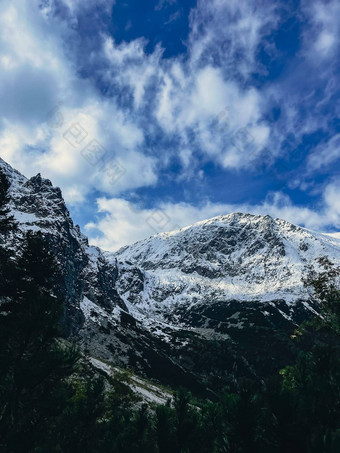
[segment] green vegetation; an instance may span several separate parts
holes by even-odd
[[[327,262],[322,263],[326,269],[324,274],[307,276],[308,284],[312,284],[322,304],[322,316],[304,324],[292,334],[292,341],[297,343],[300,351],[295,363],[288,364],[280,373],[265,381],[240,380],[222,393],[218,401],[196,400],[185,390],[175,391],[173,400],[162,406],[148,406],[139,401],[121,377],[105,378],[99,376],[74,346],[61,338],[60,321],[63,315],[64,301],[55,295],[53,289],[58,281],[54,259],[43,234],[27,233],[21,255],[14,258],[3,240],[0,245],[0,452],[6,452],[159,453],[254,453],[258,452],[334,453],[340,450],[340,292],[335,282],[340,273]],[[6,179],[2,174],[0,178],[0,226],[2,237],[9,236],[15,227],[14,219],[9,216]]]

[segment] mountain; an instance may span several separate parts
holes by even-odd
[[[49,180],[42,178],[40,174],[29,179],[22,175],[0,158],[0,167],[10,182],[9,194],[11,211],[19,226],[18,233],[10,240],[8,247],[19,248],[25,232],[29,230],[34,231],[41,231],[50,244],[59,265],[58,274],[59,278],[56,287],[66,300],[65,308],[64,325],[65,334],[71,335],[79,331],[85,320],[84,315],[80,308],[80,302],[86,297],[106,309],[111,310],[115,307],[126,309],[124,302],[120,299],[115,289],[116,267],[109,264],[99,249],[89,246],[87,238],[80,231],[79,227],[74,225],[59,188],[55,188]]]
[[[294,311],[300,308],[296,301],[308,297],[308,290],[301,285],[302,277],[306,275],[307,268],[320,257],[325,256],[331,261],[339,262],[340,241],[335,236],[318,234],[296,226],[283,220],[245,214],[236,213],[228,215],[216,217],[170,233],[163,233],[122,249],[113,255],[114,259],[119,262],[118,292],[132,311],[170,322],[175,316],[176,322],[187,326],[187,310],[215,302],[236,299],[241,302],[252,302],[259,301],[267,306],[273,300],[285,299],[287,317],[294,317]],[[306,303],[303,308],[308,310],[312,307]],[[180,315],[185,307],[185,315]]]
[[[320,234],[301,228],[283,220],[238,213],[213,218],[173,232],[160,234],[123,248],[115,253],[108,253],[89,245],[88,240],[74,224],[63,199],[61,191],[39,175],[28,179],[0,159],[0,166],[10,182],[10,208],[19,225],[18,233],[8,239],[8,246],[19,251],[24,232],[28,230],[41,231],[52,248],[58,263],[54,288],[64,296],[65,308],[62,323],[65,335],[77,342],[83,350],[95,360],[102,360],[124,368],[132,368],[139,374],[173,386],[183,385],[199,393],[211,393],[239,376],[263,377],[289,363],[296,351],[290,336],[296,326],[320,309],[312,297],[310,289],[303,285],[303,279],[311,269],[322,270],[324,266],[340,264],[340,239],[335,235]]]

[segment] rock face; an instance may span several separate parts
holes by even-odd
[[[54,188],[49,180],[42,178],[40,174],[30,179],[26,178],[0,159],[0,166],[8,178],[11,185],[9,190],[11,211],[19,225],[19,232],[9,245],[19,249],[23,233],[29,230],[42,232],[50,244],[59,265],[58,274],[61,274],[61,281],[56,288],[65,299],[65,313],[63,323],[66,336],[74,334],[84,325],[85,318],[80,306],[80,302],[87,297],[99,306],[110,311],[116,306],[126,309],[124,302],[119,297],[115,288],[115,279],[117,275],[117,268],[106,261],[102,252],[97,248],[89,246],[87,238],[80,231],[79,227],[74,225],[59,188]]]
[[[40,230],[51,244],[57,259],[62,280],[55,287],[65,298],[65,312],[63,322],[65,334],[74,338],[88,354],[125,367],[133,367],[137,372],[171,385],[183,385],[201,393],[210,392],[239,375],[262,376],[280,368],[295,356],[294,346],[289,337],[295,326],[319,309],[301,282],[310,267],[322,269],[320,258],[325,257],[335,265],[340,265],[340,239],[335,235],[325,235],[309,231],[282,220],[237,213],[204,221],[175,232],[160,234],[122,249],[115,253],[106,253],[89,245],[87,239],[73,223],[62,197],[61,191],[39,175],[28,180],[0,159],[0,165],[10,181],[10,206],[19,226],[19,231],[8,246],[18,248],[24,231]]]
[[[279,309],[279,304],[275,304],[276,311],[282,311],[282,316],[294,321],[294,311],[311,310],[308,291],[301,283],[311,265],[319,269],[318,258],[325,256],[331,261],[338,264],[340,259],[340,241],[334,237],[315,233],[281,220],[270,217],[236,213],[200,222],[192,226],[170,233],[163,233],[120,250],[107,258],[118,262],[119,274],[117,282],[118,291],[131,311],[137,315],[141,312],[146,316],[166,322],[191,327],[193,321],[188,315],[193,312],[211,310],[213,305],[237,300],[245,307],[257,304],[260,312],[268,311],[275,301],[282,300],[284,310]],[[305,298],[305,304],[300,303]]]

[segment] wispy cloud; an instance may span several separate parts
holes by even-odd
[[[335,55],[339,44],[339,4],[335,1],[303,2],[298,10],[292,9],[293,3],[213,0],[209,2],[199,0],[190,13],[190,30],[186,41],[187,53],[164,59],[162,47],[159,43],[151,53],[146,51],[147,39],[141,38],[117,44],[109,26],[113,2],[100,1],[60,0],[43,2],[14,0],[2,3],[0,21],[0,91],[3,101],[0,107],[0,155],[29,176],[39,171],[61,186],[69,203],[80,204],[99,196],[101,200],[114,200],[129,225],[120,237],[128,239],[148,232],[148,226],[136,233],[132,216],[123,213],[129,205],[127,192],[161,185],[163,175],[173,171],[174,161],[181,166],[176,175],[177,181],[204,180],[205,166],[212,165],[221,171],[237,174],[264,171],[273,174],[278,158],[292,168],[299,165],[301,183],[289,180],[285,186],[315,190],[315,183],[305,183],[303,171],[309,177],[338,161],[338,133],[334,119],[339,116],[338,60]],[[267,189],[282,194],[268,205],[268,198],[251,204],[205,203],[195,206],[194,202],[181,203],[181,197],[164,207],[154,200],[155,209],[164,209],[177,225],[234,209],[273,212],[290,220],[321,228],[331,219],[338,226],[337,214],[330,215],[327,202],[338,212],[334,198],[338,192],[333,175],[318,188],[320,205],[314,212],[309,208],[298,207],[274,186]],[[286,35],[292,32],[289,21],[297,26],[292,37],[300,46],[286,60],[278,35],[283,24]],[[83,157],[90,144],[97,143],[106,163],[113,162],[111,170]],[[64,136],[85,129],[86,137],[74,146]],[[157,10],[173,5],[174,1],[160,1],[156,6]],[[101,222],[95,226],[116,244]],[[106,209],[102,201],[99,205],[102,216]],[[105,219],[112,229],[112,218]]]

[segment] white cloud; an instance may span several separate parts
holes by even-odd
[[[89,235],[92,244],[97,245],[106,250],[116,250],[121,247],[162,231],[167,231],[186,226],[194,222],[205,218],[214,216],[217,212],[223,213],[224,205],[212,205],[208,203],[202,207],[197,207],[184,203],[166,204],[162,204],[156,209],[145,209],[137,207],[132,203],[122,199],[114,198],[110,199],[104,198],[98,199],[98,211],[105,215],[97,222],[91,222],[86,226],[86,230]]]
[[[3,101],[0,106],[0,132],[1,156],[18,169],[29,176],[40,172],[62,188],[68,203],[81,203],[87,194],[93,190],[102,190],[111,195],[127,190],[154,184],[157,180],[155,159],[143,153],[144,132],[129,112],[119,108],[114,98],[104,98],[90,79],[81,78],[72,60],[72,49],[66,49],[64,39],[72,37],[72,30],[67,29],[64,22],[53,16],[51,6],[40,9],[37,1],[32,2],[15,0],[1,5],[0,26],[0,94]],[[107,151],[107,156],[119,161],[125,175],[112,183],[112,174],[105,170],[99,171],[99,165],[93,167],[81,156],[81,150],[94,139]],[[84,140],[74,145],[65,140],[65,134],[73,124],[85,131]],[[72,14],[80,7],[80,2],[68,1]],[[127,50],[123,47],[116,50],[117,58],[123,60]],[[130,55],[141,51],[136,43]],[[135,96],[141,98],[142,93]]]
[[[239,79],[240,70],[245,78],[257,68],[256,51],[261,38],[270,30],[277,26],[276,9],[270,6],[264,10],[255,6],[253,2],[223,2],[217,0],[210,2],[199,1],[196,9],[192,10],[190,19],[191,25],[188,48],[189,59],[185,60],[180,57],[166,60],[161,59],[162,49],[158,46],[150,56],[144,53],[145,40],[141,39],[117,45],[111,37],[104,37],[101,65],[105,61],[110,67],[102,73],[106,83],[125,92],[132,92],[137,115],[144,114],[145,108],[156,113],[148,125],[148,132],[152,132],[153,125],[159,124],[168,137],[176,136],[180,143],[179,150],[168,150],[168,153],[177,154],[182,148],[189,149],[194,157],[198,149],[206,158],[226,168],[242,168],[250,165],[248,160],[243,158],[231,143],[232,137],[241,128],[247,128],[249,134],[253,136],[257,145],[265,145],[269,140],[270,129],[263,117],[263,107],[260,93],[254,88],[245,88]],[[229,133],[211,127],[216,118],[227,106],[229,110]],[[205,57],[217,53],[221,61],[220,67]],[[232,48],[227,47],[228,42]]]
[[[331,0],[326,2],[321,0],[311,2],[307,0],[303,2],[304,10],[311,23],[311,27],[305,34],[306,47],[309,49],[309,57],[317,63],[320,58],[327,58],[331,57],[339,43],[340,33],[339,25],[340,13],[340,3],[336,0]]]
[[[340,181],[334,181],[326,186],[324,194],[324,199],[327,207],[326,211],[326,215],[329,223],[339,228],[340,228]]]
[[[324,32],[321,32],[315,44],[315,47],[318,52],[324,54],[328,54],[334,45],[336,41],[336,37],[332,34],[326,31],[322,31]]]
[[[167,132],[176,133],[180,135],[184,147],[194,149],[198,147],[208,158],[215,161],[226,168],[240,168],[249,166],[250,160],[244,158],[244,151],[249,153],[249,151],[233,145],[240,129],[246,130],[249,140],[254,142],[255,147],[266,145],[269,137],[270,129],[262,118],[260,94],[254,89],[241,90],[235,82],[229,80],[225,81],[221,70],[208,65],[187,78],[185,85],[174,76],[166,75],[162,87],[159,92],[157,118],[159,122]],[[195,138],[195,142],[188,138],[193,131]]]
[[[145,52],[146,41],[142,38],[118,45],[103,31],[96,39],[97,47],[79,63],[78,44],[81,39],[76,30],[78,15],[98,6],[110,8],[113,2],[63,0],[69,14],[55,16],[54,1],[46,1],[41,9],[38,0],[14,0],[0,5],[0,94],[3,101],[0,106],[0,155],[28,176],[41,172],[62,188],[68,202],[72,204],[83,203],[90,192],[98,190],[113,198],[102,198],[99,203],[100,211],[107,214],[96,226],[105,236],[97,241],[110,248],[153,233],[143,219],[152,213],[148,210],[131,210],[131,204],[120,198],[122,192],[158,184],[159,172],[176,156],[182,165],[182,180],[195,174],[202,177],[197,164],[211,161],[224,168],[236,170],[247,168],[260,155],[262,146],[268,145],[267,160],[272,161],[279,152],[286,135],[292,131],[299,137],[327,124],[327,118],[307,116],[302,124],[296,97],[287,95],[295,81],[290,79],[286,85],[280,81],[271,89],[259,90],[250,84],[252,73],[266,74],[257,57],[258,45],[279,23],[279,13],[275,3],[264,4],[251,1],[199,0],[197,8],[191,11],[187,58],[180,57],[163,60],[160,45],[150,55]],[[217,214],[238,210],[271,214],[311,226],[320,227],[331,219],[338,226],[337,187],[333,182],[327,186],[322,206],[316,213],[306,208],[296,207],[280,193],[256,206],[242,205],[216,205],[208,203],[198,207],[180,203],[158,205],[175,224],[184,225]],[[337,0],[327,2],[315,1],[308,13],[312,24],[310,32],[304,34],[306,51],[313,64],[320,60],[314,53],[331,56],[339,40],[338,21],[340,10]],[[105,149],[122,172],[120,179],[85,160],[80,151],[94,139]],[[338,154],[336,137],[323,149],[317,148],[310,158],[310,169],[316,169],[335,160]],[[271,97],[280,105],[282,121],[278,130],[264,118]],[[65,139],[64,135],[73,123],[86,130],[86,137],[75,147]],[[162,132],[164,141],[175,139],[176,146],[166,148],[159,138]],[[89,76],[80,76],[81,63],[90,72]],[[97,77],[105,87],[105,95],[98,89]],[[61,101],[62,105],[57,108],[52,119],[48,114]],[[324,78],[329,73],[324,65]],[[332,88],[327,95],[331,99]]]
[[[263,37],[271,30],[277,26],[278,17],[275,4],[271,2],[266,3],[264,8],[262,3],[246,0],[242,1],[234,0],[213,0],[208,2],[204,0],[199,0],[197,9],[191,11],[191,20],[192,32],[190,36],[190,47],[193,65],[198,65],[204,61],[212,61],[217,49],[219,49],[219,56],[223,67],[227,69],[230,75],[238,74],[247,79],[252,72],[260,69],[256,56],[257,47]]]
[[[337,134],[331,137],[329,141],[325,143],[321,143],[317,146],[312,151],[308,157],[308,171],[313,172],[319,170],[328,166],[336,161],[340,159],[340,134]]]
[[[206,160],[211,160],[225,168],[237,169],[249,166],[250,160],[243,157],[250,152],[234,145],[234,136],[242,127],[257,145],[266,145],[270,136],[270,128],[263,118],[261,95],[255,88],[244,88],[235,78],[234,68],[241,67],[244,77],[254,69],[256,48],[263,34],[276,25],[274,9],[270,7],[265,11],[255,7],[252,2],[198,2],[198,8],[191,13],[191,32],[189,40],[189,59],[174,58],[166,61],[162,60],[162,49],[158,46],[152,54],[145,54],[146,41],[142,38],[118,45],[102,31],[102,48],[90,54],[88,63],[94,65],[94,73],[101,78],[109,94],[106,98],[100,93],[92,79],[78,76],[76,66],[77,56],[71,44],[80,38],[75,32],[77,16],[95,5],[93,1],[84,4],[77,0],[63,0],[71,17],[55,16],[53,2],[46,2],[41,9],[37,0],[32,2],[15,0],[3,7],[0,32],[0,61],[2,65],[0,77],[0,88],[6,109],[0,107],[0,137],[7,137],[16,133],[22,146],[6,152],[10,162],[29,175],[38,169],[63,188],[65,194],[74,193],[76,183],[83,196],[70,197],[69,201],[79,200],[95,188],[116,196],[121,191],[155,184],[157,180],[157,168],[167,166],[171,153],[187,164],[182,168],[189,178],[199,151]],[[79,157],[79,150],[66,143],[62,135],[67,127],[78,122],[88,131],[88,139],[95,139],[119,160],[129,175],[119,180],[113,187],[104,175],[94,175]],[[177,148],[147,150],[144,142],[145,136],[153,136],[158,124],[168,138],[175,136],[180,144]],[[56,130],[45,126],[47,114],[61,100],[64,125]],[[213,44],[219,50],[223,63],[220,69],[204,56],[211,53]],[[118,93],[133,97],[134,107],[121,108]],[[218,128],[211,127],[221,111],[228,108],[228,116]],[[205,32],[199,36],[198,29],[204,23]],[[26,157],[28,143],[34,150]],[[237,55],[243,54],[242,61],[237,61]],[[188,155],[193,165],[188,166]],[[144,118],[146,109],[150,118]],[[231,26],[224,27],[228,19]],[[183,160],[183,148],[187,157]],[[225,48],[229,42],[232,48]]]

